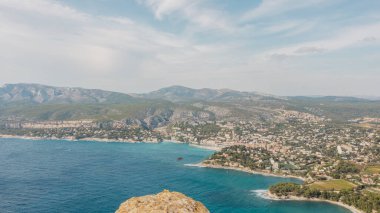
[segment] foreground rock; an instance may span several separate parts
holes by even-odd
[[[140,197],[133,197],[122,203],[116,213],[177,213],[209,213],[209,210],[200,202],[194,200],[188,197],[181,193],[177,192],[172,192],[165,190],[155,195],[148,195]]]

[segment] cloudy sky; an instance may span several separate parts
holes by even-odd
[[[59,86],[76,86],[128,92],[144,92],[172,85],[182,85],[197,88],[228,88],[249,91],[256,91],[281,95],[357,95],[380,96],[380,0],[239,0],[38,0],[0,0],[0,84],[24,82],[45,84]]]

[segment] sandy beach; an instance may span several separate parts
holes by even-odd
[[[224,147],[209,146],[205,145],[191,144],[193,143],[184,142],[173,140],[168,140],[164,142],[176,143],[181,144],[189,144],[189,146],[195,147],[203,149],[211,150],[215,151],[219,151]]]
[[[211,150],[215,151],[219,151],[223,148],[222,147],[208,146],[202,145],[190,144],[192,143],[188,144],[193,147],[197,147],[198,148]]]

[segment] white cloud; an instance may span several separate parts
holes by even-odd
[[[152,9],[154,13],[156,18],[160,20],[164,17],[163,16],[167,15],[178,10],[181,10],[195,3],[196,2],[184,0],[137,0],[137,1],[146,5]]]
[[[55,2],[43,0],[35,0],[31,1],[19,0],[0,0],[0,7],[2,11],[11,10],[16,10],[23,13],[25,15],[32,15],[32,14],[36,16],[41,15],[45,16],[58,18],[69,19],[78,21],[82,21],[86,19],[87,15],[69,7]]]
[[[185,0],[137,0],[138,2],[143,4],[150,8],[158,20],[163,20],[164,16],[175,15],[175,18],[181,17],[185,20],[195,25],[204,29],[219,30],[227,32],[233,32],[237,30],[236,26],[231,23],[229,15],[215,8],[206,8],[203,3],[206,1],[202,0],[195,0],[191,1]]]
[[[45,0],[36,0],[33,5],[26,1],[15,1],[8,5],[8,1],[0,1],[0,56],[0,63],[2,67],[2,82],[17,82],[21,81],[72,86],[80,86],[103,85],[102,82],[109,82],[111,78],[119,82],[125,81],[132,86],[141,87],[138,82],[144,79],[150,79],[163,76],[165,72],[176,73],[180,76],[192,75],[192,70],[204,71],[203,65],[207,63],[210,69],[215,62],[229,54],[228,45],[221,47],[205,44],[198,44],[176,35],[160,31],[147,25],[143,25],[124,17],[108,17],[91,15],[73,9],[53,1]],[[122,90],[116,87],[117,83],[105,83],[110,89]],[[90,81],[97,78],[96,82]],[[161,9],[163,15],[165,10]],[[121,86],[125,89],[125,85]]]
[[[373,45],[377,42],[380,37],[380,23],[376,23],[362,26],[349,27],[345,29],[341,29],[340,32],[328,38],[314,41],[300,43],[281,48],[276,48],[268,51],[262,54],[264,55],[277,58],[279,55],[288,56],[294,56],[305,55],[324,52],[328,52],[350,47],[365,45],[369,43]]]
[[[322,0],[309,0],[305,1],[287,0],[263,0],[259,6],[247,12],[243,15],[241,19],[244,21],[248,21],[253,19],[260,18],[277,15],[304,8],[306,8],[314,6],[321,6],[323,2],[324,3],[328,2],[330,1]]]
[[[78,86],[131,92],[136,91],[146,91],[173,84],[181,84],[194,87],[227,87],[243,90],[260,90],[264,92],[284,94],[288,91],[296,91],[297,85],[293,81],[305,79],[311,81],[307,73],[314,70],[317,63],[312,56],[350,47],[377,45],[380,40],[380,24],[369,24],[356,27],[338,27],[321,36],[314,34],[314,20],[290,19],[278,21],[268,20],[255,25],[238,22],[240,16],[205,4],[204,0],[187,1],[181,0],[139,0],[153,13],[157,20],[167,25],[183,24],[183,28],[176,33],[169,33],[158,25],[141,24],[137,19],[116,16],[95,15],[75,9],[51,0],[22,1],[18,0],[0,0],[0,47],[1,83],[22,82],[31,82],[62,86]],[[287,9],[282,9],[277,6],[290,1],[282,0],[271,4],[265,1],[251,18],[263,17],[267,14],[278,14],[301,6],[291,6]],[[309,41],[300,43],[299,33],[305,33]],[[367,57],[368,62],[379,60],[378,55]],[[367,69],[377,69],[374,62]],[[314,63],[312,69],[304,63]],[[268,56],[277,60],[267,60]],[[294,56],[303,56],[301,60]]]

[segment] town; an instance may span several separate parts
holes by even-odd
[[[94,139],[125,142],[151,142],[174,141],[222,149],[222,153],[215,153],[207,163],[221,164],[227,166],[245,167],[270,173],[299,176],[311,181],[319,179],[331,179],[337,175],[336,168],[340,161],[351,162],[361,168],[370,165],[377,165],[380,161],[380,130],[375,128],[364,128],[349,124],[341,124],[307,114],[294,113],[270,122],[236,121],[190,121],[178,122],[153,129],[145,128],[133,122],[119,121],[98,122],[89,120],[73,121],[43,121],[37,122],[3,121],[0,126],[0,134],[5,135],[13,135],[28,137],[62,139],[79,140]],[[344,178],[356,184],[380,184],[378,173],[350,174],[338,173]]]
[[[249,172],[271,175],[293,177],[302,179],[307,189],[320,190],[329,192],[332,197],[338,197],[333,192],[342,193],[346,190],[356,190],[362,196],[373,193],[377,196],[380,192],[380,130],[371,126],[362,126],[364,119],[342,123],[304,113],[290,111],[270,121],[238,121],[234,120],[206,121],[183,121],[170,123],[166,125],[151,129],[134,120],[112,121],[99,121],[89,120],[67,121],[18,121],[10,120],[2,121],[0,125],[0,133],[2,137],[15,136],[29,138],[50,139],[91,140],[113,142],[145,142],[158,143],[164,141],[182,142],[219,150],[199,165],[207,167],[234,169]],[[275,189],[283,187],[274,185]],[[299,190],[298,186],[292,188]]]

